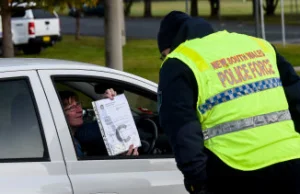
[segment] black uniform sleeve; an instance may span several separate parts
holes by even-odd
[[[276,55],[278,68],[280,75],[287,99],[289,105],[289,109],[296,128],[296,132],[300,133],[300,79],[295,70],[293,66],[282,56],[276,51]],[[277,49],[274,46],[275,50]]]
[[[168,59],[163,66],[160,72],[160,76],[158,96],[160,102],[159,113],[160,124],[168,137],[174,152],[175,157],[178,167],[184,175],[186,181],[195,181],[199,184],[206,179],[206,165],[207,157],[204,151],[204,141],[200,122],[197,117],[196,106],[198,95],[198,89],[195,77],[191,70],[183,63],[177,59]]]

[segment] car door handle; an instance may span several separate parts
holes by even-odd
[[[15,25],[17,26],[23,26],[23,24],[22,23],[18,23],[18,24]]]
[[[48,25],[51,23],[48,21],[46,21],[45,24]]]

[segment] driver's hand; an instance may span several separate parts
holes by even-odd
[[[117,94],[116,90],[115,92],[112,88],[108,89],[107,89],[103,95],[104,95],[104,98],[108,98],[112,100],[114,99],[114,98]]]
[[[138,156],[139,155],[138,150],[138,148],[133,148],[134,145],[131,145],[129,148],[128,152],[123,154],[126,155],[131,155]]]

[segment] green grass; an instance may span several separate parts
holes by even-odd
[[[227,16],[232,15],[236,16],[243,15],[251,15],[252,13],[252,1],[248,1],[244,2],[241,0],[222,0],[220,6],[220,11],[221,15],[225,15]],[[185,11],[185,1],[163,1],[159,2],[152,2],[152,10],[153,16],[157,16],[159,17],[164,15],[168,12],[172,10],[176,10]],[[198,3],[198,10],[200,15],[207,16],[210,14],[210,5],[208,0],[199,0]],[[132,7],[131,15],[134,16],[141,16],[143,15],[144,7],[144,3],[141,1],[137,2],[135,2]],[[284,4],[284,8],[286,13],[290,13],[291,11],[291,2],[289,1],[285,1]],[[275,12],[276,14],[280,14],[281,9],[280,2],[277,7]],[[294,13],[295,12],[295,8],[293,8]],[[190,10],[190,5],[189,8]]]
[[[247,2],[246,3],[242,3],[242,1],[232,1],[234,2],[223,0],[220,7],[221,9],[221,14],[228,15],[233,15],[250,14],[251,12],[251,3]],[[152,2],[152,12],[153,16],[160,17],[173,10],[177,10],[185,12],[185,1],[166,1],[164,2]],[[207,0],[205,1],[198,1],[198,11],[200,15],[207,16],[210,14],[210,8],[209,1]],[[141,16],[143,15],[144,7],[144,3],[142,2],[135,2],[132,7],[131,14],[131,16]],[[190,5],[188,8],[190,9]]]
[[[250,1],[243,2],[242,0],[236,1],[238,0],[222,0],[220,6],[220,10],[221,20],[227,20],[242,21],[250,23],[255,23],[254,18],[250,15],[252,15],[252,2]],[[161,17],[173,10],[179,10],[185,12],[185,1],[174,1],[170,2],[166,1],[167,2],[152,2],[152,13],[154,17]],[[300,11],[298,15],[295,14],[295,6],[293,6],[293,10],[291,10],[291,1],[285,1],[284,6],[286,17],[285,15],[286,24],[295,25],[300,25]],[[199,0],[198,3],[198,11],[199,15],[209,19],[210,11],[210,6],[208,0]],[[265,24],[273,24],[280,23],[281,19],[280,13],[281,9],[280,2],[276,9],[275,14],[277,15],[273,16],[265,17]],[[144,2],[137,2],[133,4],[131,14],[130,16],[139,17],[143,16],[144,6]]]
[[[63,41],[52,47],[45,50],[39,55],[18,55],[18,57],[30,57],[49,58],[70,60],[91,63],[101,65],[103,66],[105,63],[105,57],[104,55],[105,51],[104,42],[103,38],[95,37],[83,37],[78,41],[75,40],[73,36],[64,36]],[[156,82],[158,81],[158,75],[159,69],[161,62],[159,58],[159,53],[157,49],[157,45],[155,40],[136,40],[128,39],[126,45],[123,50],[124,71],[132,73],[153,81]],[[289,60],[292,64],[300,66],[300,45],[288,45],[284,48],[278,44],[278,49],[280,53]]]
[[[282,55],[295,66],[300,66],[300,44],[289,44],[291,45],[286,45],[286,47],[284,47],[281,45],[276,45],[276,47],[280,53]]]

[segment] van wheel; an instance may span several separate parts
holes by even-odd
[[[24,49],[22,49],[25,55],[32,54],[40,54],[41,50],[42,50],[41,46],[31,45],[27,45],[22,48]]]

